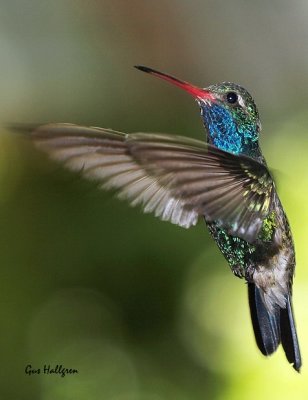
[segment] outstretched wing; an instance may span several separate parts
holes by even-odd
[[[70,169],[80,171],[85,177],[99,181],[103,189],[115,189],[119,198],[128,199],[133,206],[140,204],[145,212],[153,212],[160,218],[187,228],[196,224],[199,216],[205,216],[206,221],[215,221],[229,233],[250,242],[256,240],[263,221],[269,211],[273,186],[273,181],[266,167],[249,157],[233,155],[202,142],[184,137],[161,134],[146,134],[142,133],[128,134],[100,128],[91,128],[68,124],[51,124],[39,127],[32,132],[32,137],[37,147],[47,152],[52,158],[61,162]]]

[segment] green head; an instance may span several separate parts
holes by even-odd
[[[183,89],[192,95],[197,101],[200,107],[201,114],[207,133],[207,138],[208,142],[223,150],[237,154],[244,154],[257,158],[261,156],[258,141],[261,126],[257,109],[253,99],[249,93],[242,87],[236,84],[228,82],[212,85],[203,89],[168,75],[143,66],[137,66],[136,68],[161,78]]]
[[[245,154],[258,157],[259,153],[258,140],[261,127],[258,111],[251,95],[242,87],[236,84],[228,82],[222,83],[209,86],[204,90],[212,95],[212,99],[198,99],[199,104],[204,125],[208,133],[208,141],[221,149],[237,154]]]

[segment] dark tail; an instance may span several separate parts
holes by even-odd
[[[286,308],[283,309],[279,307],[272,313],[268,311],[263,302],[260,291],[254,283],[248,283],[248,292],[251,318],[257,344],[261,352],[267,356],[275,352],[280,343],[282,344],[284,351],[289,362],[293,364],[294,369],[299,372],[301,365],[301,358],[294,320],[290,295],[288,298]]]

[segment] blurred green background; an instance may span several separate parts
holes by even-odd
[[[118,400],[281,399],[285,398],[306,399],[308,391],[308,290],[307,248],[308,56],[308,5],[307,1],[181,0],[131,1],[109,0],[54,0],[0,1],[0,100],[0,210],[1,220],[0,253],[1,358],[0,389],[2,399],[82,400],[95,399]],[[168,132],[202,139],[204,134],[196,104],[183,92],[133,69],[133,64],[143,64],[168,72],[202,86],[225,80],[239,82],[251,92],[258,105],[263,125],[261,144],[269,164],[277,170],[279,192],[292,226],[297,252],[297,269],[294,284],[294,306],[304,365],[300,376],[287,363],[281,349],[268,360],[258,352],[252,332],[244,282],[234,278],[202,223],[188,231],[158,220],[114,199],[112,194],[97,191],[96,186],[50,162],[25,139],[3,128],[8,122],[69,122],[106,127],[129,132],[139,131]],[[25,375],[24,370],[28,363],[35,369],[48,364],[78,369],[79,375],[69,376]]]

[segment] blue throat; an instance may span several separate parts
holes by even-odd
[[[218,104],[212,104],[211,106],[201,105],[201,113],[204,125],[207,131],[208,135],[207,141],[220,149],[237,155],[242,154],[258,159],[261,155],[258,143],[258,135],[255,124],[249,121],[247,122],[243,120],[238,125],[236,122],[230,111],[226,108]]]

